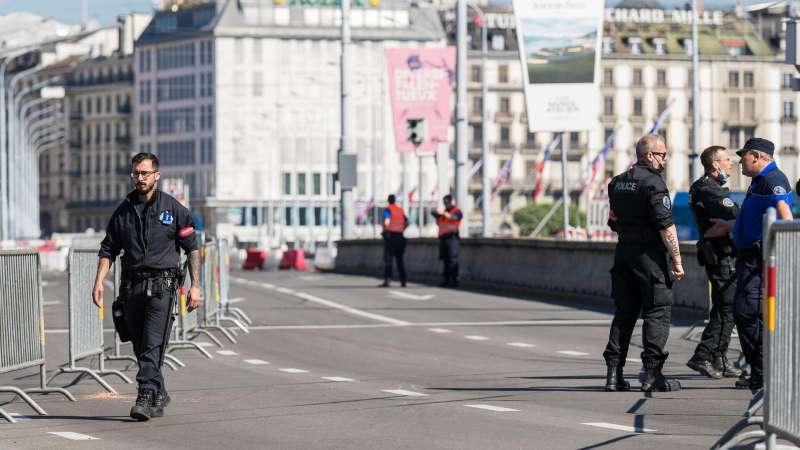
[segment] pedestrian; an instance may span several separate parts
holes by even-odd
[[[443,197],[444,211],[438,210],[432,212],[438,227],[439,251],[439,257],[443,262],[443,280],[440,286],[447,287],[458,287],[459,283],[458,279],[459,269],[458,260],[460,245],[459,229],[463,214],[459,208],[455,206],[452,195],[448,194]]]
[[[664,350],[670,330],[673,282],[684,276],[676,230],[673,220],[670,195],[662,175],[667,162],[667,148],[662,137],[650,133],[640,138],[636,145],[637,162],[627,171],[614,177],[608,187],[610,204],[609,225],[619,235],[611,271],[612,293],[616,308],[604,357],[607,365],[606,391],[628,391],[630,387],[623,374],[631,338],[639,314],[643,317],[642,337],[643,347],[641,358],[645,370],[640,390],[645,391],[676,391],[681,389],[679,381],[666,379],[661,372],[669,353]]]
[[[698,263],[704,267],[711,287],[711,308],[707,325],[693,355],[687,363],[688,367],[710,378],[717,379],[724,377],[738,378],[742,373],[727,358],[727,352],[734,326],[733,307],[736,282],[733,244],[730,234],[714,238],[707,238],[702,235],[714,225],[713,219],[734,220],[739,212],[739,205],[730,197],[728,188],[723,187],[733,171],[733,164],[725,146],[710,146],[702,152],[700,159],[705,171],[703,176],[693,183],[689,192],[689,204],[699,231],[700,239],[696,242]]]
[[[408,225],[408,219],[402,207],[396,205],[396,198],[394,194],[390,194],[387,200],[388,204],[383,213],[383,229],[382,236],[384,240],[384,262],[385,266],[384,277],[384,281],[379,287],[389,287],[392,276],[393,260],[396,261],[402,287],[406,287],[407,283],[407,278],[404,260],[404,255],[406,247],[406,240],[403,233]]]
[[[786,176],[777,166],[773,159],[774,145],[771,141],[761,138],[751,138],[746,142],[744,147],[736,152],[740,159],[742,174],[752,179],[739,214],[735,220],[720,220],[705,233],[705,237],[710,238],[722,236],[733,231],[733,241],[736,257],[736,271],[737,281],[734,302],[734,318],[743,353],[751,371],[749,379],[737,380],[736,388],[748,388],[753,392],[762,388],[763,384],[762,364],[763,360],[762,341],[763,322],[761,313],[763,256],[762,251],[763,229],[763,216],[769,207],[774,207],[780,219],[791,220],[792,193],[791,186]]]
[[[170,400],[161,368],[173,318],[174,299],[179,277],[180,248],[188,255],[188,263],[191,280],[187,308],[188,312],[196,309],[200,303],[200,259],[193,219],[189,211],[174,198],[158,189],[156,185],[160,177],[158,157],[150,153],[139,153],[132,158],[132,173],[134,188],[111,216],[101,246],[93,296],[94,303],[101,308],[103,303],[103,284],[112,263],[124,249],[121,261],[122,270],[119,299],[124,302],[124,317],[139,367],[137,375],[138,395],[129,415],[140,422],[162,416]]]

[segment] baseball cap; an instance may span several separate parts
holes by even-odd
[[[762,152],[771,156],[773,156],[774,152],[774,144],[770,141],[766,139],[760,138],[749,138],[746,142],[743,148],[735,152],[741,157],[746,151],[750,150],[754,150]]]

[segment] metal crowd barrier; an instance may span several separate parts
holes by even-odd
[[[221,304],[220,269],[217,243],[213,242],[205,242],[201,248],[202,274],[202,301],[201,308],[202,316],[201,325],[202,329],[219,331],[233,343],[237,342],[232,332],[220,325]]]
[[[99,249],[73,249],[69,250],[69,273],[69,303],[68,307],[69,324],[68,328],[69,344],[69,361],[67,367],[62,367],[51,377],[50,381],[64,373],[79,373],[78,377],[69,385],[73,385],[85,376],[91,377],[110,393],[117,394],[116,390],[101,377],[107,375],[115,375],[129,385],[133,382],[120,371],[105,368],[103,325],[104,307],[98,309],[92,301],[92,293],[96,275]],[[95,356],[98,360],[98,366],[96,370],[76,365],[79,360]]]
[[[188,275],[183,284],[178,291],[178,298],[176,302],[175,301],[178,319],[174,324],[165,354],[168,355],[175,350],[184,349],[196,349],[209,359],[213,359],[212,355],[196,342],[191,341],[190,333],[199,333],[197,317],[197,310],[190,312],[187,309],[187,294],[191,283]]]
[[[229,298],[230,274],[230,262],[229,247],[225,240],[217,240],[217,246],[219,265],[221,310],[218,314],[218,320],[231,322],[238,328],[245,333],[249,333],[248,325],[252,325],[252,321],[241,309],[230,306]]]
[[[755,398],[748,413],[720,441],[714,448],[727,449],[747,441],[756,441],[749,444],[760,448],[764,446],[769,450],[775,449],[779,438],[800,446],[800,286],[797,282],[797,276],[800,271],[800,220],[777,220],[775,208],[769,208],[763,220],[763,251],[764,283],[762,296],[764,369],[764,388]],[[750,425],[759,425],[764,429],[745,432],[741,432]],[[755,414],[760,406],[763,410],[763,418]]]
[[[72,401],[77,401],[65,388],[47,388],[45,356],[45,335],[41,285],[42,287],[39,255],[33,250],[0,251],[0,327],[0,374],[6,373],[39,366],[40,388],[23,389],[13,386],[0,386],[0,393],[10,393],[15,395],[12,401],[18,397],[24,401],[40,415],[48,414],[27,394],[58,392]],[[0,407],[0,416],[13,424],[17,421]]]

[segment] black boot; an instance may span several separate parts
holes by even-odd
[[[390,285],[389,280],[387,279],[385,279],[383,283],[378,286],[379,287],[389,287]]]
[[[737,368],[726,358],[719,356],[715,357],[713,362],[714,368],[721,372],[724,377],[729,378],[737,378],[741,376],[742,372],[741,370]]]
[[[625,391],[630,391],[630,384],[624,379],[623,370],[623,366],[607,366],[607,374],[605,390],[608,392]]]
[[[700,358],[696,354],[685,364],[690,368],[709,378],[715,379],[719,379],[723,376],[722,372],[718,370],[712,362],[708,360]]]
[[[679,381],[674,379],[667,379],[662,373],[663,366],[666,358],[666,355],[662,361],[649,361],[644,363],[644,377],[641,385],[640,390],[644,392],[650,392],[654,391],[659,392],[681,391],[681,386]]]
[[[144,390],[139,390],[139,392],[135,403],[130,412],[130,417],[138,421],[148,421],[153,415],[152,406],[154,395],[153,391],[149,389]]]
[[[157,392],[153,399],[152,408],[152,413],[151,417],[162,417],[164,414],[164,408],[170,404],[171,400],[167,392]]]

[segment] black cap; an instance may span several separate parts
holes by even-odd
[[[773,156],[774,152],[774,145],[771,141],[761,138],[749,138],[743,148],[735,152],[741,157],[743,153],[749,150],[754,150],[762,152],[771,156]]]

